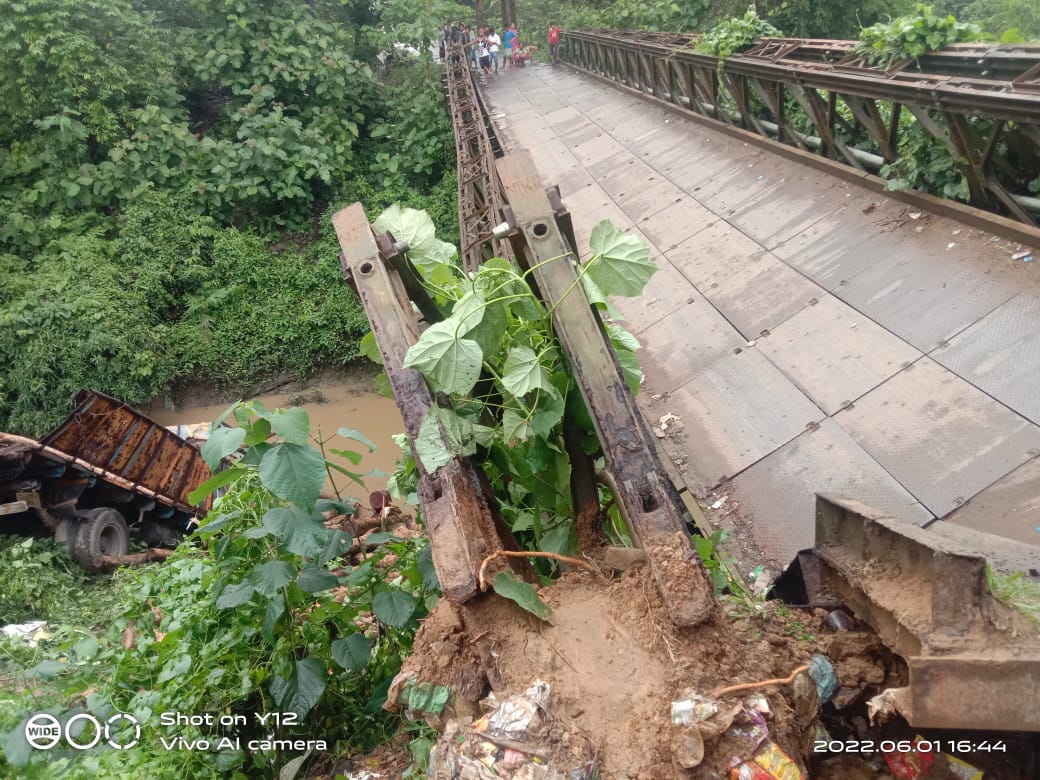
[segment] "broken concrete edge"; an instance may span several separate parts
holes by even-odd
[[[875,707],[899,712],[914,727],[1040,731],[1040,635],[1028,619],[996,600],[989,591],[985,574],[986,558],[977,550],[907,522],[900,521],[862,503],[831,495],[817,494],[815,554],[820,563],[821,584],[877,632],[884,643],[908,662],[909,686],[878,697]]]

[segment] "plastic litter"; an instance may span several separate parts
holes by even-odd
[[[809,675],[816,684],[817,694],[821,703],[830,700],[837,690],[837,677],[834,667],[826,657],[820,654],[814,654],[810,659]]]
[[[755,755],[751,762],[744,762],[731,769],[730,776],[731,780],[802,780],[803,776],[795,762],[775,743],[768,740]]]
[[[722,507],[727,500],[729,496],[723,496],[723,497],[714,502],[711,506],[712,509],[718,509]]]
[[[1031,262],[1033,259],[1033,255],[1032,251],[1028,250],[1022,250],[1024,251],[1017,252],[1012,255],[1012,260],[1021,260],[1024,262]]]
[[[553,717],[549,708],[551,689],[547,682],[535,679],[524,693],[511,696],[499,701],[493,694],[480,703],[487,712],[475,721],[454,718],[448,722],[441,737],[431,752],[427,777],[431,780],[589,780],[597,776],[598,767],[591,755],[579,755],[574,752],[581,741],[559,734],[563,726]]]
[[[891,773],[896,780],[915,780],[926,777],[934,767],[936,760],[936,755],[929,751],[918,751],[916,748],[908,751],[888,752],[884,753],[884,759]]]
[[[20,638],[26,641],[29,647],[36,647],[39,640],[49,639],[51,635],[45,631],[46,621],[32,621],[21,624],[9,624],[0,628],[0,632],[5,636],[12,638]]]

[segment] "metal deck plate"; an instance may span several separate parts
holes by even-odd
[[[1040,458],[1034,458],[986,488],[944,518],[944,522],[1006,537],[1034,545],[1040,545]],[[1040,548],[1036,553],[1040,557]]]
[[[716,215],[691,197],[684,195],[676,202],[638,222],[638,227],[654,244],[660,251],[667,252],[717,220]]]
[[[935,238],[922,245],[902,231],[874,237],[856,247],[867,267],[843,285],[831,290],[836,295],[919,349],[928,352],[942,340],[949,339],[1015,295],[1017,291],[1013,286],[986,273],[973,256],[955,241],[937,245]],[[946,232],[938,241],[952,237]],[[949,243],[955,244],[951,249],[944,249]]]
[[[685,194],[673,184],[655,171],[644,184],[634,180],[624,191],[617,193],[615,200],[622,209],[632,220],[637,222],[645,217],[655,214],[670,204],[680,200]]]
[[[810,302],[827,294],[824,290],[770,254],[766,253],[752,257],[740,268],[707,290],[702,291],[719,311],[749,340],[757,339],[762,333],[780,325]]]
[[[612,303],[629,321],[623,324],[637,334],[650,327],[679,308],[701,299],[692,285],[663,257],[652,257],[653,261],[660,269],[652,275],[641,296],[631,298],[617,297],[611,299]],[[639,355],[641,362],[647,353],[640,351]]]
[[[687,298],[694,302],[685,304],[658,321],[637,331],[637,335],[644,348],[638,355],[646,374],[653,379],[652,384],[657,392],[671,392],[735,348],[743,348],[745,341],[732,327],[698,292],[691,290]]]
[[[848,402],[852,402],[922,356],[920,352],[830,295],[821,295],[817,305],[807,306],[785,322],[771,330],[771,335],[758,341],[758,348],[810,397],[829,414],[834,414]]]
[[[725,222],[719,221],[708,226],[666,253],[670,261],[700,290],[709,291],[728,277],[752,262],[754,258],[763,256],[767,250]]]
[[[926,356],[863,397],[854,407],[834,417],[862,447],[891,472],[938,517],[944,515],[1040,452],[1040,428],[1014,413]]]
[[[806,432],[751,467],[733,480],[731,496],[741,504],[741,511],[753,519],[750,531],[759,546],[782,564],[789,562],[799,550],[811,547],[814,541],[815,497],[816,492],[837,494],[869,504],[897,518],[921,525],[934,517],[885,470],[869,456],[832,419],[825,419],[816,430]]]
[[[1000,306],[953,339],[948,347],[936,349],[931,355],[935,360],[992,396],[1036,423],[1040,423],[1040,351],[1040,299],[1031,295],[1020,294]]]
[[[806,429],[807,424],[821,421],[825,414],[796,388],[757,350],[748,347],[737,354],[725,354],[672,393],[665,405],[680,410],[685,426],[683,446],[689,455],[689,469],[697,480],[692,489],[703,490],[737,474],[794,438]]]

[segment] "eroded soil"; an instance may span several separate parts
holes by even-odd
[[[565,733],[582,736],[595,748],[604,779],[656,780],[675,777],[724,777],[734,756],[749,757],[749,746],[730,730],[707,744],[703,762],[695,770],[677,770],[674,759],[671,703],[689,689],[707,695],[724,686],[787,676],[816,652],[826,652],[834,636],[822,631],[819,616],[766,605],[736,608],[719,605],[701,627],[679,631],[671,625],[648,569],[642,566],[614,579],[583,572],[569,573],[539,594],[553,609],[555,624],[545,624],[506,601],[492,595],[458,608],[443,599],[423,624],[416,638],[414,655],[405,662],[404,672],[424,681],[450,685],[458,694],[454,716],[477,715],[477,702],[492,689],[498,699],[525,690],[535,678],[547,681],[552,689],[550,709]],[[769,703],[768,735],[801,764],[816,706],[799,700],[791,686],[772,686],[749,692],[764,694]],[[858,680],[884,677],[884,670],[870,667],[871,640],[865,634],[859,641],[860,653],[851,653],[840,672]],[[855,646],[858,634],[846,632],[844,642]],[[737,705],[748,692],[725,699]],[[808,718],[796,713],[808,709]]]

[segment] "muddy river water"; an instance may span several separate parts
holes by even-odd
[[[392,435],[403,432],[404,428],[395,401],[371,391],[373,376],[367,371],[345,378],[324,378],[266,394],[251,397],[270,409],[299,406],[308,412],[313,434],[320,429],[323,439],[333,434],[342,426],[362,432],[378,449],[372,454],[361,444],[336,437],[327,445],[339,449],[355,449],[363,454],[360,465],[356,467],[344,461],[344,466],[360,473],[379,471],[391,473],[401,450],[392,440]],[[154,420],[165,426],[213,421],[227,409],[229,402],[212,402],[214,398],[197,388],[171,404],[155,403],[144,411]],[[385,488],[386,476],[366,476],[365,483],[367,492]],[[355,484],[343,484],[337,479],[337,486],[346,494],[362,497],[363,491]]]

